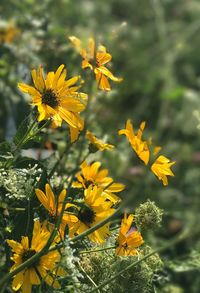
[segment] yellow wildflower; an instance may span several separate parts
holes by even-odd
[[[162,155],[160,155],[152,165],[151,168],[152,172],[157,176],[159,180],[162,180],[164,186],[168,185],[168,181],[167,176],[174,176],[173,172],[171,171],[170,167],[176,163],[174,162],[170,162],[170,160],[164,156]]]
[[[19,89],[23,92],[29,94],[32,98],[32,104],[37,107],[39,114],[38,121],[41,121],[50,118],[52,119],[52,127],[56,128],[57,127],[61,126],[63,120],[67,122],[70,127],[80,130],[82,130],[84,126],[84,123],[79,114],[81,112],[86,108],[87,95],[85,93],[77,92],[79,86],[75,86],[80,76],[75,76],[69,79],[70,80],[65,80],[67,75],[66,69],[64,69],[64,65],[60,65],[56,72],[49,72],[46,78],[44,78],[42,66],[37,71],[32,69],[32,78],[34,83],[34,87],[21,83],[18,84]]]
[[[134,219],[134,217],[133,215],[129,215],[128,218],[126,214],[125,214],[123,219],[121,225],[118,238],[117,241],[118,245],[116,249],[116,254],[120,256],[128,256],[137,254],[137,248],[143,244],[144,243],[143,239],[141,235],[135,228],[131,228],[132,223]]]
[[[84,203],[81,207],[77,207],[78,211],[77,217],[78,221],[75,223],[70,222],[68,225],[69,227],[69,237],[72,238],[76,235],[80,234],[92,227],[103,220],[109,216],[115,211],[112,207],[112,203],[106,200],[102,195],[102,189],[95,187],[90,186],[89,188],[84,191]],[[109,227],[109,222],[107,224],[96,230],[90,234],[88,236],[91,241],[99,243],[103,243],[110,234]]]
[[[49,214],[49,221],[52,226],[53,227],[56,221],[59,217],[62,209],[63,202],[66,196],[67,191],[64,189],[59,195],[57,199],[56,199],[54,194],[49,184],[45,184],[45,194],[42,190],[38,189],[35,190],[37,197],[44,207],[48,210]],[[63,215],[60,227],[60,231],[62,238],[64,235],[64,233],[66,225],[70,222],[76,222],[77,220],[75,216],[67,213],[65,212]],[[69,204],[66,204],[65,208],[67,209],[67,208]]]
[[[5,44],[3,43],[7,44],[12,43],[13,39],[19,34],[19,29],[18,29],[13,25],[15,24],[9,24],[8,26],[4,26],[0,27],[0,44]]]
[[[95,162],[90,165],[85,160],[81,165],[81,171],[79,172],[75,175],[77,180],[75,183],[74,181],[72,187],[87,189],[90,185],[95,186],[96,186],[103,189],[102,194],[106,199],[108,199],[114,203],[120,201],[120,198],[114,194],[124,190],[125,186],[124,184],[119,183],[115,183],[111,177],[107,177],[108,173],[108,169],[103,169],[99,170],[101,166],[101,162]]]
[[[32,289],[32,285],[40,285],[42,278],[49,286],[53,286],[56,290],[60,288],[60,284],[56,279],[57,276],[64,276],[65,274],[64,269],[57,267],[61,257],[59,252],[56,250],[49,252],[42,256],[35,262],[29,267],[24,269],[15,275],[12,284],[12,290],[17,291],[21,288],[21,293],[31,293]],[[8,245],[11,247],[14,254],[11,258],[14,263],[10,270],[12,271],[16,269],[17,267],[37,253],[41,251],[46,244],[50,236],[50,232],[46,228],[45,226],[40,224],[39,220],[34,221],[33,235],[30,243],[28,236],[23,236],[20,243],[16,241],[12,240],[7,240]]]
[[[150,153],[147,142],[146,141],[142,141],[142,136],[145,126],[145,122],[143,121],[140,125],[140,127],[136,135],[135,135],[134,131],[133,126],[130,120],[127,120],[126,124],[126,128],[119,131],[118,132],[119,135],[125,134],[128,139],[133,149],[141,160],[147,165],[149,161]]]
[[[98,81],[99,88],[103,90],[110,91],[111,89],[109,82],[108,83],[108,78],[116,82],[121,82],[123,78],[118,78],[113,75],[108,69],[105,65],[106,64],[111,61],[112,57],[111,54],[107,53],[106,49],[105,47],[100,45],[97,49],[93,38],[89,38],[88,43],[88,51],[82,47],[82,43],[79,39],[74,36],[70,36],[69,39],[75,47],[76,47],[83,59],[82,64],[82,68],[85,69],[85,68],[89,68],[94,71],[96,78],[97,83]]]
[[[87,131],[86,133],[86,137],[87,137],[91,144],[92,145],[98,150],[102,151],[105,150],[113,149],[114,147],[114,145],[109,144],[105,143],[97,138],[97,137],[92,134],[91,132]]]

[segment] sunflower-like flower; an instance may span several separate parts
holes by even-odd
[[[110,144],[104,143],[104,142],[100,140],[94,135],[89,131],[86,132],[86,137],[87,137],[91,145],[90,149],[91,147],[92,151],[94,147],[94,151],[100,150],[100,151],[113,149],[114,147],[115,146]]]
[[[162,180],[164,186],[168,185],[168,180],[167,176],[174,176],[174,173],[170,170],[171,166],[175,164],[175,162],[170,162],[170,160],[164,156],[162,155],[160,155],[152,165],[151,168],[152,172],[157,176],[159,180]]]
[[[113,204],[105,199],[102,195],[102,189],[100,188],[90,186],[89,188],[84,191],[84,204],[75,208],[78,210],[77,217],[78,221],[75,223],[71,223],[73,222],[68,223],[69,229],[69,237],[72,238],[76,235],[80,234],[92,227],[106,218],[116,211],[112,207]],[[109,222],[107,224],[96,230],[90,234],[88,236],[91,241],[98,243],[103,243],[110,234],[109,227]]]
[[[96,48],[95,42],[93,38],[89,38],[88,43],[88,50],[82,47],[82,43],[79,39],[74,36],[70,36],[69,39],[79,52],[83,59],[82,64],[82,69],[89,68],[94,71],[99,88],[103,90],[110,91],[111,89],[110,85],[108,81],[108,78],[116,82],[120,82],[124,79],[115,77],[111,72],[111,71],[104,65],[111,61],[112,57],[111,54],[107,53],[106,49],[105,47],[101,45]]]
[[[7,44],[12,43],[13,39],[19,34],[19,30],[14,24],[10,24],[6,25],[6,24],[0,27],[0,44]]]
[[[149,161],[150,153],[147,142],[142,140],[142,136],[145,126],[145,122],[143,121],[140,125],[139,129],[136,135],[135,135],[134,131],[133,126],[130,120],[128,119],[126,123],[126,128],[118,131],[119,136],[120,135],[125,134],[130,143],[133,149],[141,160],[147,165]]]
[[[115,183],[111,177],[107,177],[108,173],[108,169],[103,169],[99,170],[101,166],[101,162],[95,162],[90,165],[85,160],[81,165],[81,171],[79,172],[75,175],[77,180],[75,183],[74,181],[72,187],[78,188],[82,188],[87,189],[90,185],[95,186],[102,188],[102,196],[107,199],[114,203],[119,202],[120,198],[114,194],[120,192],[125,189],[125,185],[120,183]]]
[[[38,189],[35,190],[37,197],[42,204],[47,210],[49,214],[49,220],[50,226],[52,226],[53,227],[56,222],[56,220],[60,217],[61,209],[62,211],[63,202],[66,196],[67,191],[65,189],[59,194],[57,198],[55,196],[49,184],[45,184],[45,194],[42,190]],[[77,218],[73,215],[66,212],[64,212],[61,222],[60,229],[61,236],[63,237],[64,235],[65,228],[68,223],[71,222],[73,223],[77,221]],[[67,209],[69,204],[68,203],[65,205],[65,209]]]
[[[52,127],[56,128],[57,127],[61,126],[63,120],[67,122],[70,127],[78,130],[82,130],[84,126],[84,123],[79,114],[81,112],[85,109],[87,100],[87,94],[78,92],[79,86],[75,85],[79,78],[79,76],[75,76],[67,80],[66,81],[67,71],[68,70],[64,69],[64,65],[60,65],[55,73],[50,71],[45,79],[44,76],[42,66],[37,71],[32,69],[32,76],[34,87],[26,84],[20,83],[17,85],[22,92],[27,93],[32,97],[32,104],[37,107],[39,114],[38,121],[41,121],[50,118],[52,119]]]
[[[53,286],[54,288],[59,289],[60,285],[56,278],[58,276],[62,276],[66,275],[65,271],[60,267],[58,266],[61,258],[60,253],[56,250],[54,251],[48,252],[35,261],[30,267],[24,269],[15,275],[12,283],[12,287],[14,291],[18,291],[21,287],[21,293],[31,293],[32,289],[32,285],[40,285],[42,279],[50,286]],[[46,228],[44,225],[41,225],[39,220],[36,220],[34,223],[33,233],[31,243],[27,236],[22,236],[21,242],[17,242],[13,240],[7,240],[8,245],[11,247],[14,254],[11,258],[14,263],[10,270],[12,271],[16,269],[17,267],[37,253],[41,251],[46,244],[50,236],[50,232]]]
[[[143,239],[141,235],[135,228],[131,228],[134,218],[134,216],[132,214],[127,217],[127,214],[125,214],[123,219],[121,225],[118,238],[117,239],[117,243],[118,245],[116,249],[116,254],[120,256],[125,256],[136,255],[138,251],[136,249],[144,243]]]

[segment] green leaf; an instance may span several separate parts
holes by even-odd
[[[30,125],[30,116],[27,117],[23,120],[19,126],[15,135],[13,138],[13,141],[15,145],[19,145],[22,141],[26,134]]]
[[[3,153],[12,151],[11,150],[11,146],[7,141],[3,141],[5,142],[0,143],[0,154]]]

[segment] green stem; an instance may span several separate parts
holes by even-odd
[[[99,287],[97,285],[91,277],[89,276],[81,265],[79,261],[78,264],[78,265],[81,270],[89,281],[96,287]],[[98,292],[100,292],[99,289]]]
[[[35,132],[31,135],[29,136],[27,140],[24,140],[26,141],[22,144],[28,143],[27,142],[35,136],[43,129],[50,124],[50,120],[47,120],[41,127],[36,130],[36,132]]]
[[[69,151],[72,144],[70,144],[72,143],[68,144],[64,151],[62,152],[59,158],[54,165],[49,174],[48,177],[51,178],[57,169],[63,158],[68,152]]]
[[[96,292],[98,290],[102,288],[106,285],[112,282],[127,271],[133,267],[137,265],[143,261],[147,259],[154,254],[162,252],[176,244],[194,235],[199,233],[200,232],[199,228],[198,230],[194,231],[191,233],[190,231],[188,232],[185,231],[179,235],[174,239],[167,244],[151,252],[140,259],[127,266],[127,267],[116,274],[112,277],[108,279],[103,282],[97,287],[90,291],[90,293]]]
[[[24,144],[25,143],[29,140],[29,135],[32,130],[38,122],[37,123],[37,119],[34,119],[34,120],[30,126],[30,127],[26,132],[23,137],[17,145],[14,151],[15,152],[19,150]]]
[[[104,251],[112,249],[115,249],[116,247],[114,244],[113,246],[105,247],[98,249],[94,250],[90,250],[80,251],[79,254],[84,254],[96,252]]]

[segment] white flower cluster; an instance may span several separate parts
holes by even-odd
[[[74,289],[78,290],[78,286],[80,285],[80,278],[83,278],[82,274],[80,272],[77,267],[77,263],[80,261],[79,257],[74,255],[75,254],[75,250],[70,246],[68,237],[66,237],[65,240],[64,250],[62,254],[62,259],[61,264],[63,267],[67,272],[68,279],[67,281],[69,288],[70,286],[70,285],[74,287]]]
[[[14,198],[19,200],[24,198],[28,198],[31,196],[35,183],[39,181],[42,173],[42,169],[38,167],[37,163],[33,166],[29,165],[27,169],[9,169],[11,170],[0,169],[0,188],[4,188],[5,192],[0,193],[0,199],[6,199],[4,198],[14,199]]]

